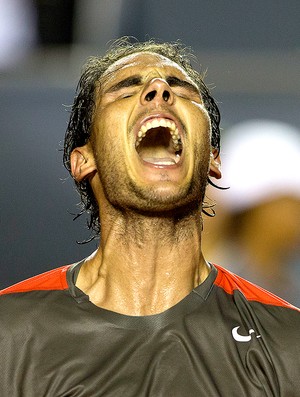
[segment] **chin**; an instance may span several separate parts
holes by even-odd
[[[189,187],[167,186],[164,183],[164,186],[157,186],[137,189],[135,186],[135,199],[131,204],[131,209],[135,209],[140,212],[148,212],[159,213],[171,211],[177,212],[179,209],[198,208],[202,201],[199,194],[200,193],[199,189]]]

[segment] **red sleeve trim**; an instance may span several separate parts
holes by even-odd
[[[0,295],[15,293],[19,293],[32,291],[39,290],[60,290],[67,289],[68,285],[66,275],[67,270],[72,265],[66,265],[61,267],[60,267],[41,274],[20,282],[11,286],[0,291]]]
[[[265,304],[269,305],[285,307],[297,310],[300,310],[296,307],[282,299],[260,287],[225,269],[220,266],[216,265],[214,266],[218,269],[218,273],[214,284],[221,288],[229,294],[233,294],[235,290],[241,291],[248,301],[256,301]]]

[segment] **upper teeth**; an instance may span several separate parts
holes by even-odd
[[[151,120],[150,120],[143,124],[138,132],[137,137],[136,145],[137,147],[150,129],[160,127],[164,127],[169,128],[172,139],[173,140],[174,148],[177,152],[180,148],[181,144],[181,140],[179,134],[178,128],[176,126],[174,122],[168,119],[160,118],[155,118]]]

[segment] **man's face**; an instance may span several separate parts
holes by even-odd
[[[137,53],[124,58],[112,65],[102,77],[97,95],[96,107],[91,142],[102,189],[108,201],[119,207],[147,211],[165,211],[188,205],[192,202],[201,202],[206,184],[210,155],[210,139],[211,133],[209,116],[204,106],[197,87],[180,66],[165,57],[151,53]]]

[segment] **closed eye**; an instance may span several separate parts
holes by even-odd
[[[124,99],[132,97],[134,94],[135,93],[124,93],[126,94],[122,94],[117,98],[121,99]]]
[[[141,77],[137,75],[135,76],[131,76],[117,82],[111,86],[106,90],[105,89],[105,94],[111,96],[115,99],[124,99],[128,98],[132,96],[136,93],[136,88],[142,85]]]
[[[138,90],[130,88],[132,89],[122,89],[115,93],[115,98],[118,99],[124,99],[129,98],[133,96],[138,92],[136,91]]]

